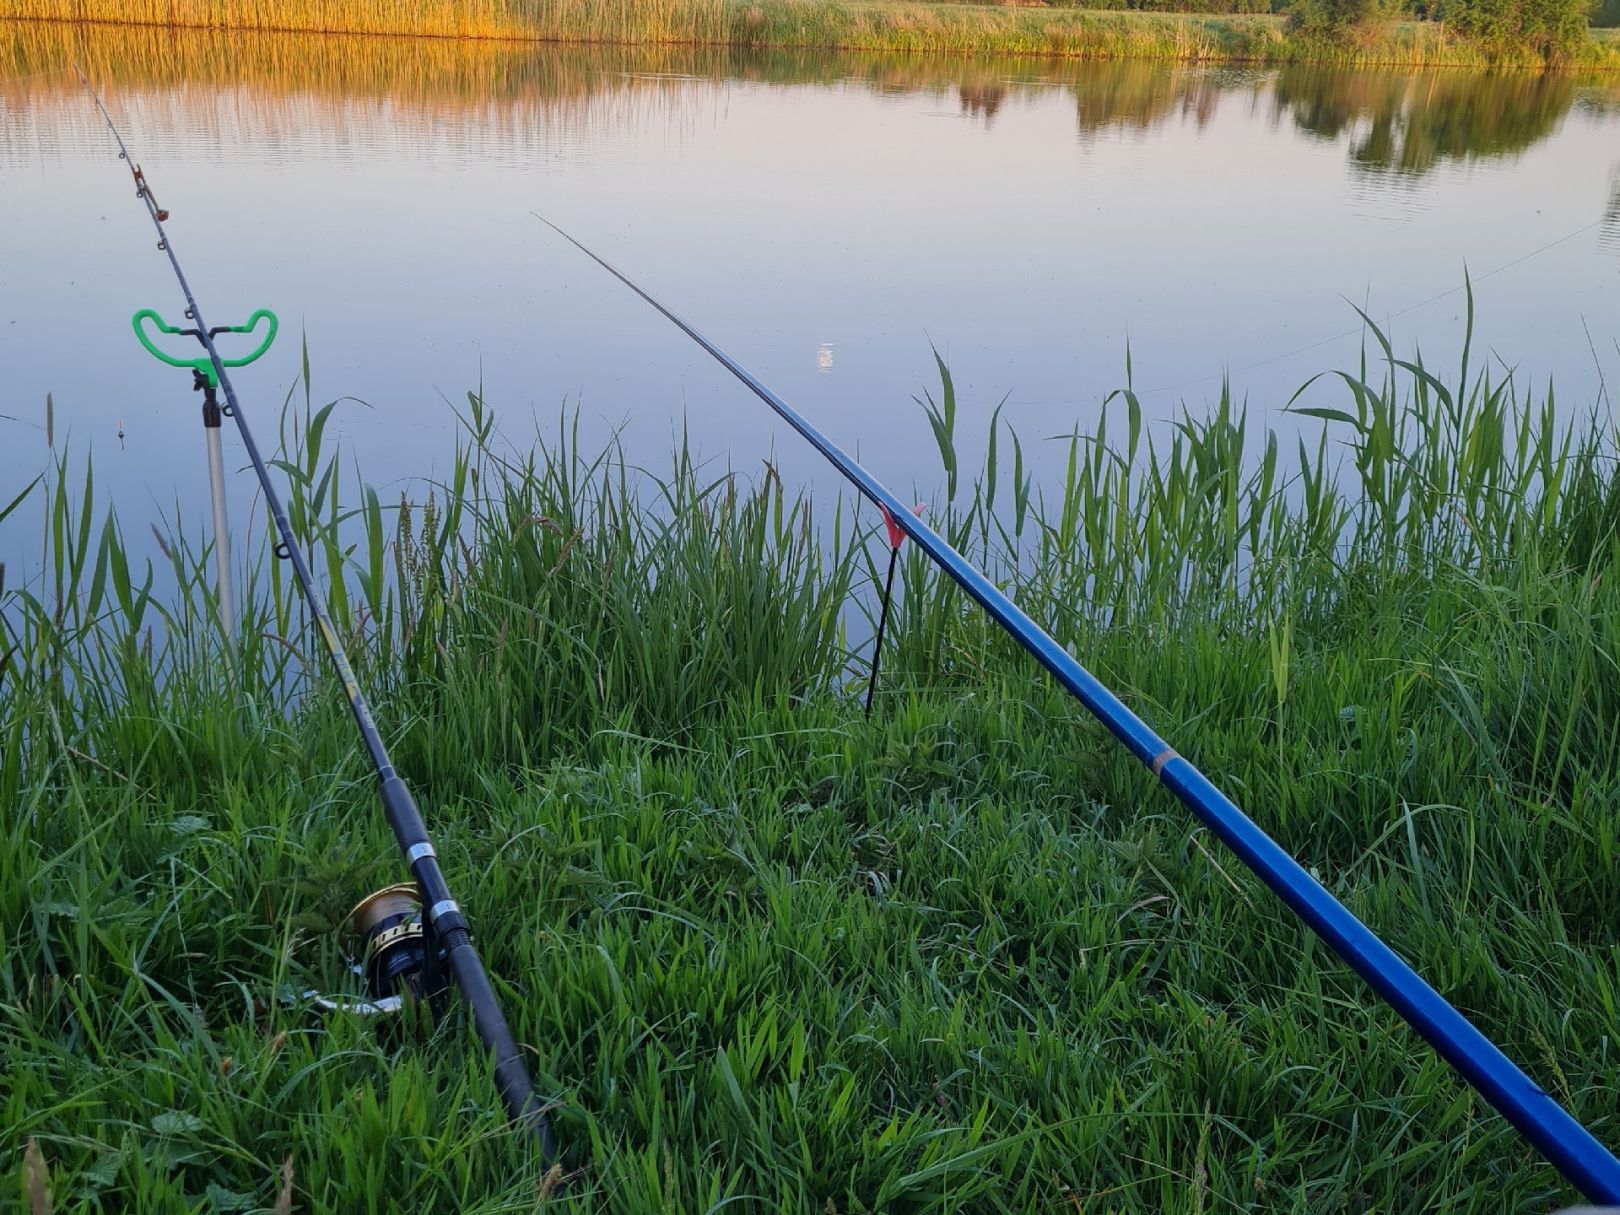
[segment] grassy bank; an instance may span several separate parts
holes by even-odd
[[[888,0],[627,0],[592,5],[553,0],[241,0],[0,0],[0,18],[203,28],[638,44],[666,43],[890,52],[1214,62],[1306,62],[1415,66],[1542,66],[1542,57],[1528,48],[1495,52],[1453,37],[1439,23],[1393,23],[1348,45],[1324,42],[1293,31],[1284,17],[1262,14],[1214,15],[1088,11]],[[1575,67],[1620,69],[1620,46],[1592,38],[1574,56]]]
[[[317,410],[295,410],[282,429],[292,508],[399,763],[427,808],[444,862],[555,1110],[574,1182],[556,1206],[591,1211],[1544,1210],[1575,1195],[1214,841],[908,549],[878,712],[866,723],[844,680],[863,666],[841,623],[878,573],[872,512],[710,474],[679,454],[659,482],[575,449],[565,427],[517,461],[475,399],[448,482],[394,506],[347,480]],[[1620,480],[1606,423],[1561,430],[1550,402],[1485,379],[1466,358],[1451,374],[1388,363],[1315,384],[1300,405],[1325,411],[1297,452],[1254,444],[1231,404],[1157,432],[1121,397],[1070,448],[1066,476],[1040,493],[1004,428],[982,469],[958,467],[954,397],[935,387],[944,481],[931,511],[963,548],[996,568],[1025,605],[1607,1141],[1619,1142],[1620,856]],[[263,1210],[288,1190],[298,1210],[533,1211],[541,1178],[501,1126],[492,1086],[458,1016],[428,1033],[316,1017],[297,993],[351,984],[330,933],[349,903],[399,870],[347,717],[279,567],[262,549],[245,563],[243,640],[226,647],[212,623],[204,549],[162,528],[163,578],[141,562],[147,517],[118,518],[97,500],[88,464],[64,457],[18,509],[41,519],[43,570],[4,591],[0,673],[0,1056],[0,1159],[10,1202],[47,1180],[57,1210]]]

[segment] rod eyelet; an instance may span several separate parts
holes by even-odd
[[[276,543],[274,550],[275,557],[279,560],[286,560],[290,559],[291,551],[286,541]]]

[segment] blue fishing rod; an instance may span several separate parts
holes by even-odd
[[[1187,759],[1176,752],[981,572],[888,489],[754,375],[633,280],[555,224],[536,213],[536,217],[622,282],[703,348],[821,453],[861,494],[887,512],[903,531],[1098,720],[1383,998],[1589,1200],[1620,1205],[1620,1161],[1247,816]]]

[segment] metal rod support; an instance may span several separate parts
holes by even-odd
[[[221,623],[227,638],[234,640],[236,635],[231,563],[231,550],[223,463],[219,409],[211,397],[204,405],[204,421],[212,507],[218,607]]]
[[[918,546],[1084,706],[1387,1002],[1589,1200],[1620,1205],[1620,1161],[1373,933],[1189,762],[1179,755],[992,582],[882,484],[760,380],[631,279],[543,216],[535,215],[686,333],[821,453],[863,496],[886,510]]]

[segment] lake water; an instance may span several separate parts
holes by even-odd
[[[214,325],[271,306],[284,321],[278,346],[236,381],[265,442],[300,375],[302,330],[318,399],[356,397],[336,417],[364,472],[386,490],[447,467],[455,403],[478,383],[519,445],[577,404],[592,436],[622,428],[630,453],[656,467],[683,423],[702,452],[752,473],[773,452],[791,482],[832,485],[814,457],[685,338],[532,216],[540,211],[643,281],[898,486],[935,483],[938,456],[914,396],[935,382],[931,342],[951,363],[962,395],[962,430],[978,437],[997,402],[1028,442],[1091,424],[1107,391],[1123,383],[1129,341],[1137,386],[1156,418],[1205,409],[1223,377],[1270,422],[1309,374],[1354,363],[1361,342],[1350,300],[1390,323],[1398,347],[1451,365],[1461,338],[1464,266],[1474,274],[1481,343],[1583,412],[1598,400],[1598,368],[1620,377],[1620,80],[953,60],[136,33],[0,26],[0,491],[15,491],[45,463],[44,398],[54,396],[56,447],[94,451],[98,482],[116,497],[131,534],[165,511],[203,520],[207,486],[196,400],[185,373],[160,367],[131,338],[129,315],[148,305],[177,321],[181,300],[105,128],[66,63],[78,57],[97,79],[171,221],[171,236]],[[0,559],[25,569],[37,531],[0,528]],[[254,486],[234,474],[233,515],[246,520]]]

